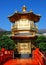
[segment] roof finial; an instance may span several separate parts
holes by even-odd
[[[26,8],[25,4],[22,8],[22,11],[25,12],[26,12]]]
[[[18,11],[15,11],[15,13],[18,13]]]

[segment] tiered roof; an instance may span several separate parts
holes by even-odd
[[[41,16],[38,14],[34,14],[32,11],[32,9],[30,12],[26,12],[26,7],[24,5],[22,8],[22,12],[20,12],[16,11],[13,15],[9,16],[8,17],[10,21],[14,23],[15,22],[19,20],[19,19],[23,19],[23,18],[31,20],[35,22],[38,22],[39,21]]]

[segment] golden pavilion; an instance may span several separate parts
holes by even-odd
[[[13,39],[16,45],[16,50],[14,51],[18,50],[17,51],[17,55],[22,58],[27,58],[32,56],[32,49],[35,48],[35,42],[33,42],[37,39],[37,35],[38,27],[36,24],[40,19],[41,16],[38,14],[34,14],[31,9],[28,13],[26,10],[27,9],[26,6],[23,6],[22,8],[22,12],[20,12],[16,11],[13,15],[9,16],[8,17],[10,21],[11,23],[12,21],[13,26],[12,24],[11,30],[12,34],[11,35],[11,39]],[[16,53],[15,53],[15,54],[16,54]]]

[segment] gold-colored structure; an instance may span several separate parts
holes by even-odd
[[[38,28],[36,24],[40,19],[41,16],[33,13],[32,10],[29,12],[26,11],[26,7],[24,5],[22,8],[22,12],[19,12],[17,11],[12,15],[8,17],[9,19],[13,24],[11,31],[12,33],[11,37],[15,42],[16,40],[15,44],[17,44],[17,48],[18,54],[22,55],[26,55],[25,54],[29,55],[33,52],[31,50],[34,46],[35,48],[34,41],[37,37],[36,33],[37,33]],[[21,56],[23,57],[25,56]]]

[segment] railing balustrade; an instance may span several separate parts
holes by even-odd
[[[13,58],[13,55],[14,51],[10,50],[11,51],[7,50],[2,51],[4,50],[0,50],[0,65],[1,65],[8,60]]]

